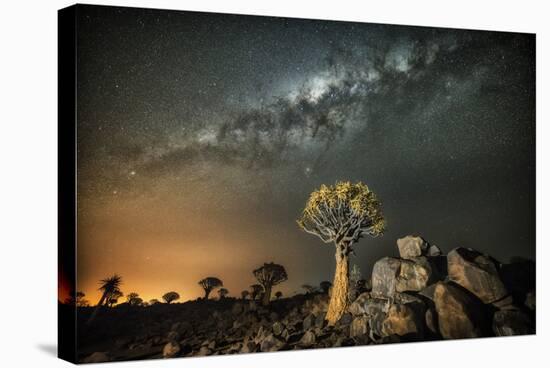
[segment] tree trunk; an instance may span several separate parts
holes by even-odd
[[[327,320],[329,325],[334,325],[342,316],[348,308],[349,301],[348,297],[349,287],[349,260],[348,251],[349,247],[341,245],[336,247],[336,267],[332,291],[327,313],[325,319]]]
[[[263,301],[262,303],[264,306],[269,305],[271,296],[271,292],[272,288],[271,286],[264,286],[265,291],[264,292]]]
[[[205,300],[208,300],[210,292],[211,292],[211,289],[205,289]]]
[[[91,324],[96,317],[100,309],[103,305],[107,297],[107,293],[105,291],[102,295],[91,316],[86,323],[87,325]]]

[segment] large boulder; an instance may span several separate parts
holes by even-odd
[[[373,267],[372,276],[372,292],[373,296],[382,297],[387,297],[391,296],[395,293],[397,281],[397,276],[400,270],[401,264],[401,260],[396,258],[388,257],[384,257],[376,262]]]
[[[393,297],[396,293],[408,291],[420,291],[437,279],[437,275],[433,270],[431,263],[427,258],[422,256],[412,259],[402,259],[387,257],[381,259],[374,264],[372,275],[372,296],[382,298],[386,298]]]
[[[447,283],[439,282],[435,285],[433,297],[438,318],[438,324],[440,333],[443,338],[447,339],[470,338],[483,336],[478,323],[479,319],[476,314],[476,304],[472,297],[458,287]]]
[[[400,257],[406,259],[412,259],[423,255],[427,252],[429,245],[423,238],[416,236],[408,235],[407,237],[401,238],[397,240],[397,244],[399,251]]]
[[[524,313],[518,310],[502,310],[495,312],[493,318],[493,330],[496,336],[507,336],[520,335],[533,334],[534,332],[533,326],[528,316]]]
[[[387,336],[396,335],[400,336],[411,335],[421,336],[423,333],[423,320],[410,305],[402,304],[392,304],[387,312],[386,317],[382,324],[382,332],[383,336]]]
[[[397,292],[412,291],[420,291],[426,287],[431,279],[432,275],[432,267],[425,257],[421,257],[414,260],[402,260],[400,265],[399,272],[397,276],[397,281],[395,284],[395,289]]]
[[[499,276],[497,264],[489,257],[469,248],[455,248],[447,255],[448,269],[448,275],[450,280],[458,284],[475,295],[484,303],[491,303],[503,298],[508,294],[506,289]]]

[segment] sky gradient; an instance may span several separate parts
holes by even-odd
[[[334,249],[300,230],[295,222],[312,190],[339,180],[364,181],[379,197],[387,222],[387,233],[381,238],[360,240],[353,260],[367,278],[376,259],[397,254],[396,238],[417,233],[447,252],[457,246],[473,247],[506,263],[512,255],[535,259],[535,39],[533,35],[399,26],[121,8],[80,6],[78,17],[78,134],[78,287],[94,305],[99,297],[97,281],[116,272],[123,276],[123,292],[138,292],[144,300],[161,297],[167,291],[177,291],[185,301],[203,295],[197,282],[208,275],[221,278],[233,297],[255,282],[252,271],[266,261],[284,264],[290,279],[274,289],[290,295],[303,285],[333,279]]]

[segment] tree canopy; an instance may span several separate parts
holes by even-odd
[[[162,296],[162,299],[168,304],[179,299],[180,297],[180,296],[177,292],[173,291],[169,292],[168,292]]]
[[[343,242],[350,243],[355,243],[365,234],[376,236],[383,234],[385,227],[385,221],[381,210],[381,206],[375,194],[369,190],[368,186],[360,182],[353,184],[348,181],[337,183],[333,186],[322,185],[319,189],[311,193],[301,216],[297,223],[303,230],[320,238],[323,242],[339,244]]]

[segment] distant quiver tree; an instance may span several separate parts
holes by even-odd
[[[223,287],[223,282],[219,279],[215,277],[208,277],[201,280],[200,280],[198,284],[203,288],[205,292],[205,296],[204,299],[208,299],[210,292],[214,289],[219,287]]]
[[[168,304],[170,304],[172,302],[180,299],[180,295],[176,292],[175,291],[171,291],[166,293],[162,296],[162,299]]]
[[[264,305],[268,305],[270,301],[272,287],[288,279],[287,274],[285,268],[281,265],[272,262],[270,263],[264,263],[264,265],[253,271],[254,276],[255,276],[259,283],[263,286],[264,292],[262,303]]]

